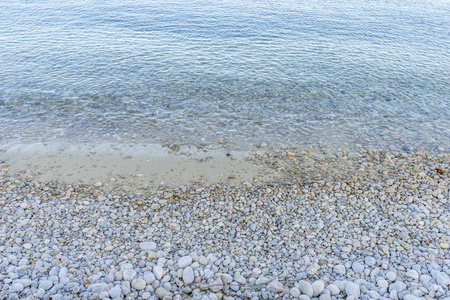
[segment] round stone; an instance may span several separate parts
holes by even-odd
[[[314,292],[313,289],[313,288],[310,282],[304,280],[300,280],[302,281],[299,281],[299,288],[302,294],[304,294],[310,297],[312,297]]]
[[[291,287],[290,293],[292,297],[297,298],[301,295],[301,292],[299,288],[295,287],[293,287],[292,289]]]
[[[364,265],[356,261],[352,263],[352,270],[356,273],[358,274],[364,271],[365,268]]]
[[[392,272],[393,271],[388,271],[386,274],[386,278],[391,281],[395,281],[395,280],[397,277],[396,273]]]
[[[108,291],[109,289],[109,288],[108,284],[104,283],[95,283],[97,284],[93,284],[90,286],[90,290],[95,294],[99,294],[104,291]]]
[[[387,288],[389,286],[389,282],[383,278],[381,277],[377,278],[376,280],[378,287],[383,288]]]
[[[219,278],[217,278],[217,279],[212,282],[211,281],[210,287],[211,291],[217,293],[215,292],[220,292],[218,291],[222,290],[223,286],[223,281]]]
[[[183,256],[185,257],[181,257],[178,261],[178,267],[183,269],[190,265],[192,262],[192,257],[188,256]]]
[[[396,281],[396,282],[390,284],[389,288],[389,292],[396,291],[397,293],[397,294],[405,290],[406,286],[403,282],[399,281]]]
[[[156,279],[160,280],[163,276],[163,270],[160,266],[156,266],[153,268],[153,272],[156,278]]]
[[[112,299],[119,298],[121,296],[122,292],[121,288],[118,286],[117,286],[113,287],[113,288],[109,290],[109,294]]]
[[[24,288],[24,286],[20,283],[16,283],[12,284],[12,285],[10,289],[13,292],[21,292]]]
[[[439,272],[436,276],[436,283],[445,288],[445,287],[450,285],[450,276],[443,272]]]
[[[352,297],[352,296],[356,298],[357,299],[359,299],[360,295],[360,288],[358,284],[352,282],[348,282],[345,288],[345,293],[346,291],[347,296]]]
[[[376,259],[370,256],[369,256],[365,258],[365,264],[368,266],[372,266],[376,265],[377,261],[376,263]]]
[[[43,280],[39,282],[39,288],[41,288],[45,290],[46,291],[50,289],[53,285],[53,282],[49,280]]]
[[[133,264],[129,263],[128,263],[121,264],[121,268],[120,266],[121,271],[128,270],[132,270],[133,268]],[[130,254],[132,254],[131,252]]]
[[[166,289],[162,287],[158,287],[155,292],[156,292],[156,293],[160,299],[164,299],[164,297],[170,296],[168,297],[172,296],[172,293],[166,290]]]
[[[449,249],[450,247],[450,243],[447,243],[443,242],[445,243],[440,243],[440,247],[443,249]]]
[[[112,274],[108,274],[105,278],[105,282],[107,283],[111,283],[114,282],[114,275]]]
[[[191,268],[193,267],[188,267],[183,270],[182,278],[183,276],[183,281],[185,285],[189,285],[189,284],[193,283],[195,278],[193,269]]]
[[[345,275],[346,271],[346,267],[343,265],[335,265],[333,269],[334,273],[342,275]]]
[[[331,292],[329,293],[333,296],[336,295],[340,293],[340,289],[335,285],[333,284],[329,284],[327,287],[327,289]]]
[[[415,296],[416,295],[410,294],[405,295],[403,296],[403,300],[420,300],[420,298]]]
[[[238,283],[236,282],[231,282],[229,286],[230,286],[230,290],[231,289],[234,291],[238,291],[240,287]]]
[[[318,280],[313,283],[312,284],[313,292],[313,296],[317,296],[321,294],[324,290],[325,288],[325,284],[322,280]]]
[[[127,281],[132,281],[135,277],[137,275],[136,271],[128,269],[128,270],[123,271],[123,279]]]
[[[330,294],[329,293],[325,293],[321,295],[320,294],[319,300],[331,300],[332,298]]]
[[[278,293],[282,292],[283,290],[283,284],[278,281],[279,280],[275,280],[271,282],[267,285],[267,290],[271,292]]]
[[[121,287],[122,292],[124,295],[128,295],[130,293],[131,289],[131,285],[129,281],[123,281]]]
[[[138,278],[139,279],[135,279],[131,282],[131,286],[137,290],[139,291],[145,289],[146,285],[146,281],[144,279]]]
[[[208,259],[204,256],[200,256],[198,262],[202,265],[207,265],[208,261]]]
[[[411,278],[415,280],[419,279],[419,275],[417,271],[413,270],[408,270],[405,275],[410,278]]]
[[[155,242],[141,242],[139,245],[139,247],[143,250],[156,250],[157,246]]]
[[[307,274],[311,275],[312,276],[316,274],[320,268],[321,267],[317,264],[313,264],[309,266],[306,270]]]
[[[221,274],[220,277],[224,283],[228,283],[228,284],[232,282],[233,280],[232,276],[228,274]]]
[[[155,275],[152,273],[146,273],[143,277],[143,278],[147,284],[152,284],[156,279]]]

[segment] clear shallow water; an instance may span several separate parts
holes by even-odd
[[[450,148],[450,2],[446,1],[316,1],[156,1],[76,1],[17,1],[0,3],[0,134],[3,142],[26,141],[131,141],[145,143],[215,143],[225,139],[231,147],[246,148],[263,142],[276,146],[306,146],[319,144],[334,148],[368,147],[383,150],[407,150],[414,148]]]

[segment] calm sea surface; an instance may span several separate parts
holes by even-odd
[[[232,147],[245,149],[261,143],[277,146],[297,146],[324,145],[332,149],[360,147],[387,150],[433,149],[450,147],[450,0],[428,1],[301,0],[257,1],[253,0],[127,1],[70,1],[0,1],[0,138],[3,143],[44,141],[170,143],[214,144],[224,139]]]

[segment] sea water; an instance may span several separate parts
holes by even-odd
[[[224,140],[230,147],[245,149],[264,143],[276,147],[287,146],[304,147],[319,145],[333,149],[344,148],[409,151],[413,149],[450,149],[450,2],[445,0],[347,0],[278,0],[189,0],[54,1],[19,0],[0,2],[0,138],[3,143],[66,141],[79,142],[216,144]]]

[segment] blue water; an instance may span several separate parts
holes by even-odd
[[[445,0],[428,1],[310,0],[251,1],[247,0],[196,1],[67,1],[0,1],[0,137],[3,142],[71,141],[214,144],[224,139],[231,147],[248,148],[263,142],[275,146],[296,146],[323,145],[333,149],[358,147],[395,150],[450,148],[450,2]]]

